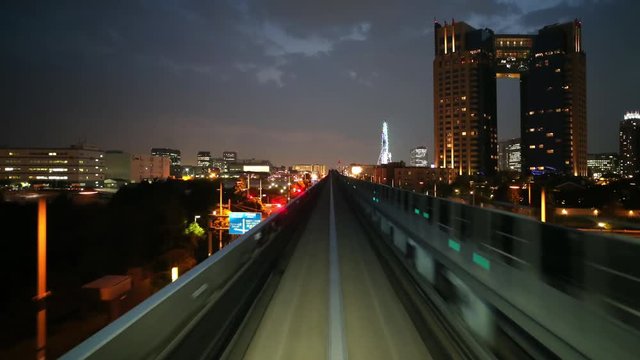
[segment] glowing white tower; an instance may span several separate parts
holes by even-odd
[[[377,164],[379,165],[384,164],[389,164],[392,160],[392,155],[389,150],[388,127],[387,122],[384,120],[383,125],[381,139],[381,150]]]

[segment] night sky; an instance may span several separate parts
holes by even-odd
[[[196,150],[208,150],[220,157],[223,150],[237,150],[241,158],[271,159],[275,164],[319,162],[335,166],[337,161],[375,163],[379,152],[379,135],[383,119],[389,121],[393,160],[408,160],[410,147],[427,144],[432,159],[433,131],[432,99],[433,19],[465,21],[476,27],[490,27],[498,33],[532,33],[544,25],[580,18],[583,22],[583,43],[587,56],[589,152],[617,151],[618,124],[626,110],[640,109],[640,30],[635,23],[640,13],[640,0],[510,0],[386,1],[378,0],[126,1],[3,1],[0,5],[0,146],[67,146],[82,140],[105,149],[116,149],[147,154],[152,146],[180,148],[185,163],[194,163]],[[518,81],[499,80],[499,139],[519,136]]]

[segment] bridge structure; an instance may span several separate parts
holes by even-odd
[[[640,357],[640,244],[636,239],[582,232],[491,209],[480,208],[342,176],[333,172],[283,209],[64,355],[62,359],[205,359],[495,359],[558,359],[631,359]]]

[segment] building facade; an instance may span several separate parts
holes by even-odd
[[[104,152],[98,148],[82,145],[65,148],[8,148],[0,149],[0,180],[13,183],[26,182],[33,184],[47,184],[52,187],[79,186],[102,187],[105,179]]]
[[[521,161],[521,138],[515,138],[499,142],[498,151],[498,165],[500,171],[515,171],[520,172],[522,164]]]
[[[180,150],[165,148],[151,148],[151,155],[156,156],[162,156],[170,158],[171,166],[170,176],[178,178],[182,176],[181,155]]]
[[[105,179],[116,180],[121,180],[128,183],[132,180],[132,154],[118,150],[109,150],[105,152]]]
[[[496,82],[496,78],[511,78],[520,80],[521,114],[521,142],[522,170],[535,175],[550,172],[587,176],[586,157],[586,56],[582,48],[581,23],[577,21],[545,27],[535,35],[495,34],[491,29],[476,29],[462,22],[453,22],[449,24],[435,24],[434,97],[435,164],[437,168],[456,169],[458,174],[490,174],[498,168]]]
[[[434,83],[434,163],[437,168],[455,169],[459,175],[491,174],[497,170],[497,113],[495,67],[493,48],[493,31],[486,29],[476,29],[463,22],[444,23],[444,27],[435,23],[435,58],[433,63]]]
[[[629,178],[636,177],[640,171],[640,112],[627,112],[624,116],[619,126],[619,144],[620,166],[621,176]]]
[[[171,173],[172,164],[170,159],[164,156],[134,155],[131,158],[131,181],[135,182],[139,182],[147,180],[160,180],[168,178]]]
[[[297,164],[292,166],[292,170],[300,172],[305,172],[318,175],[318,177],[324,177],[327,173],[327,169],[326,165],[318,164]]]
[[[586,56],[582,49],[581,24],[576,21],[569,23],[544,27],[534,38],[531,56],[529,62],[528,71],[522,73],[521,82],[521,128],[523,167],[523,172],[537,174],[543,172],[570,174],[576,176],[587,176],[587,125],[586,102]]]
[[[230,163],[237,162],[238,160],[238,155],[236,151],[224,151],[223,153],[223,157],[222,157],[224,161]]]
[[[410,152],[410,166],[415,167],[429,167],[427,147],[425,146],[419,146],[414,148]]]
[[[597,153],[595,154],[588,154],[587,163],[589,175],[590,176],[595,179],[598,179],[602,177],[607,174],[616,174],[620,172],[618,154],[616,153]]]
[[[197,166],[203,169],[203,170],[207,171],[212,168],[212,163],[213,159],[210,152],[208,151],[199,151],[197,154]]]
[[[148,180],[161,180],[166,179],[170,176],[171,166],[171,160],[165,156],[143,155],[136,155],[116,150],[110,150],[105,153],[105,178],[113,180],[122,180],[125,182],[140,182]]]

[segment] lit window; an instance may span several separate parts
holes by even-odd
[[[465,132],[467,131],[463,131],[462,134],[462,136],[466,136],[467,133]]]
[[[531,149],[535,149],[535,145],[530,145],[529,148]]]
[[[462,96],[461,99],[462,100],[466,100],[466,96]]]
[[[540,144],[539,143],[538,148],[544,148],[544,144]]]
[[[48,155],[51,156],[55,156],[58,154],[54,152],[49,152]]]
[[[549,154],[553,154],[554,153],[554,149],[548,149],[546,152]]]
[[[554,73],[560,73],[561,71],[561,69],[560,68],[556,68],[554,71],[556,72]]]
[[[550,133],[546,133],[546,137],[553,137],[554,135],[554,133],[552,132],[548,132]]]

